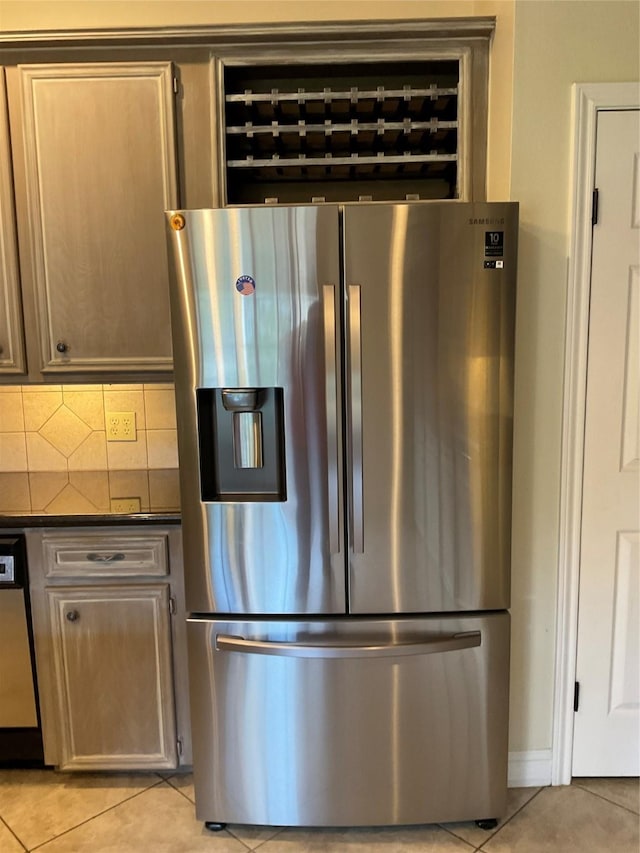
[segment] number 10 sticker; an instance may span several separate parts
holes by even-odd
[[[504,231],[485,231],[485,257],[503,257],[504,253]]]

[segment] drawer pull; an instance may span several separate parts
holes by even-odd
[[[80,615],[78,611],[76,610],[71,610],[66,613],[66,617],[67,621],[72,622],[78,621]]]
[[[216,634],[215,650],[222,651],[303,658],[383,658],[416,655],[436,654],[473,648],[481,645],[481,631],[469,631],[406,643],[374,643],[365,645],[344,643],[330,644],[307,644],[303,643],[254,640],[239,636]]]
[[[124,560],[126,554],[119,552],[109,555],[104,555],[93,552],[91,552],[86,555],[86,560],[97,563],[110,563]]]

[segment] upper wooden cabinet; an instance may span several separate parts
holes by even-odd
[[[8,120],[4,71],[0,67],[0,374],[19,374],[25,371],[23,328],[22,324],[15,225],[15,218]]]
[[[174,79],[170,62],[113,62],[105,63],[22,65],[18,68],[20,79],[29,257],[43,373],[97,373],[170,371],[172,366],[168,274],[163,211],[178,205],[174,105]]]

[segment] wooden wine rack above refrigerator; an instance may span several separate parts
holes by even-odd
[[[226,204],[375,201],[461,198],[462,111],[460,61],[450,59],[421,62],[363,63],[352,65],[225,66],[224,71],[224,135]]]

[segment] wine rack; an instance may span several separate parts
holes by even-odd
[[[351,201],[360,199],[453,198],[457,196],[459,120],[458,113],[459,70],[457,62],[443,61],[409,65],[375,66],[376,74],[366,64],[351,69],[348,76],[324,65],[299,69],[262,69],[264,74],[229,68],[225,82],[225,135],[227,203],[326,201]]]

